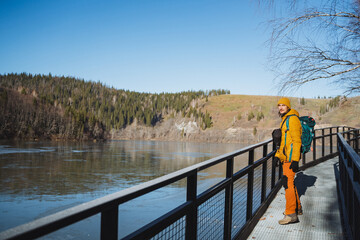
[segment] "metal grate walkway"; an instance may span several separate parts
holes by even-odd
[[[314,239],[345,239],[342,228],[338,200],[336,182],[334,169],[338,166],[338,158],[334,158],[307,169],[297,174],[295,181],[302,205],[304,214],[299,216],[299,222],[294,224],[284,225],[279,225],[277,221],[283,218],[283,213],[285,209],[285,193],[283,187],[279,192],[248,238],[249,239],[286,239]]]

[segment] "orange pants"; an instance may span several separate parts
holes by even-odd
[[[291,163],[292,162],[286,162],[282,164],[283,170],[283,174],[285,178],[284,181],[285,194],[286,204],[285,214],[288,215],[295,213],[297,213],[300,208],[301,210],[301,205],[300,201],[296,187],[294,183],[295,174],[292,169],[289,168]]]

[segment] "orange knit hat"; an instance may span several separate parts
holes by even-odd
[[[290,109],[291,107],[290,100],[288,98],[284,97],[282,98],[278,101],[278,105],[281,104],[283,104],[289,107]]]

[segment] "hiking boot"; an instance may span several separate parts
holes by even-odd
[[[286,225],[284,224],[294,223],[298,222],[298,218],[296,214],[297,213],[292,213],[294,214],[286,215],[285,214],[284,218],[278,221],[280,225]]]
[[[298,210],[297,215],[303,215],[303,212],[302,208]],[[284,210],[283,215],[286,215]]]
[[[303,211],[301,207],[300,209],[298,209],[297,215],[303,215]]]

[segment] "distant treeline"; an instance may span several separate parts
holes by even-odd
[[[190,91],[175,93],[162,93],[158,94],[142,93],[125,90],[119,90],[106,86],[99,82],[86,81],[70,77],[46,75],[35,75],[23,73],[19,74],[14,74],[0,75],[0,106],[3,110],[7,110],[7,118],[13,114],[24,114],[23,110],[15,113],[11,113],[12,109],[7,108],[9,95],[6,91],[10,90],[18,92],[27,102],[31,101],[31,104],[27,103],[33,111],[27,114],[33,115],[31,119],[27,119],[26,126],[20,125],[25,129],[33,131],[34,121],[40,121],[39,116],[35,116],[46,109],[53,114],[60,114],[62,120],[49,120],[59,127],[59,121],[63,124],[68,121],[67,125],[76,126],[75,131],[70,138],[82,138],[87,132],[90,138],[97,138],[97,134],[92,131],[103,132],[113,129],[120,129],[135,122],[149,126],[153,126],[158,122],[162,120],[164,116],[173,117],[177,116],[188,117],[193,117],[200,125],[203,130],[212,126],[210,113],[206,112],[202,112],[197,104],[199,99],[206,99],[210,96],[226,94],[230,94],[229,90],[194,91]],[[52,128],[51,123],[48,123],[44,128]],[[54,131],[56,135],[67,134]],[[41,135],[41,130],[38,130],[36,135]],[[72,132],[68,129],[64,129],[63,132]],[[24,119],[21,117],[16,117],[15,120]],[[45,133],[49,129],[43,129]],[[5,118],[1,121],[7,121]]]

